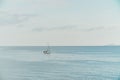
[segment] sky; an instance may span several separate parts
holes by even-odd
[[[46,45],[46,43],[48,43],[53,46],[91,46],[112,45],[120,45],[120,0],[0,0],[0,46],[39,46]]]

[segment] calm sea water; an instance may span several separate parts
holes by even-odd
[[[120,47],[118,46],[97,46],[91,47],[93,46],[85,47],[77,47],[73,46],[69,47],[51,47],[52,53],[49,55],[45,55],[41,52],[47,47],[36,47],[31,46],[27,47],[0,47],[0,80],[120,80]]]

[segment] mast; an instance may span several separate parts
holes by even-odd
[[[48,42],[48,49],[47,47],[48,54],[52,53],[50,51],[50,46]]]

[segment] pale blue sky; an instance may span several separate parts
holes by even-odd
[[[108,44],[120,45],[120,36],[119,38],[120,30],[120,1],[118,0],[1,0],[0,9],[0,45],[31,45],[35,45],[39,46],[40,45],[44,45],[48,42],[52,45],[77,45],[81,46],[92,45],[110,45]]]

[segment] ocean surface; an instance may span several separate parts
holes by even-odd
[[[10,47],[5,46],[7,47],[0,47],[0,80],[120,80],[120,46],[79,46],[81,47],[75,46],[62,46],[60,47],[56,46],[52,46],[51,49],[51,53],[50,55],[46,55],[41,52],[45,49],[47,48],[42,46],[36,46],[14,47],[8,46]]]

